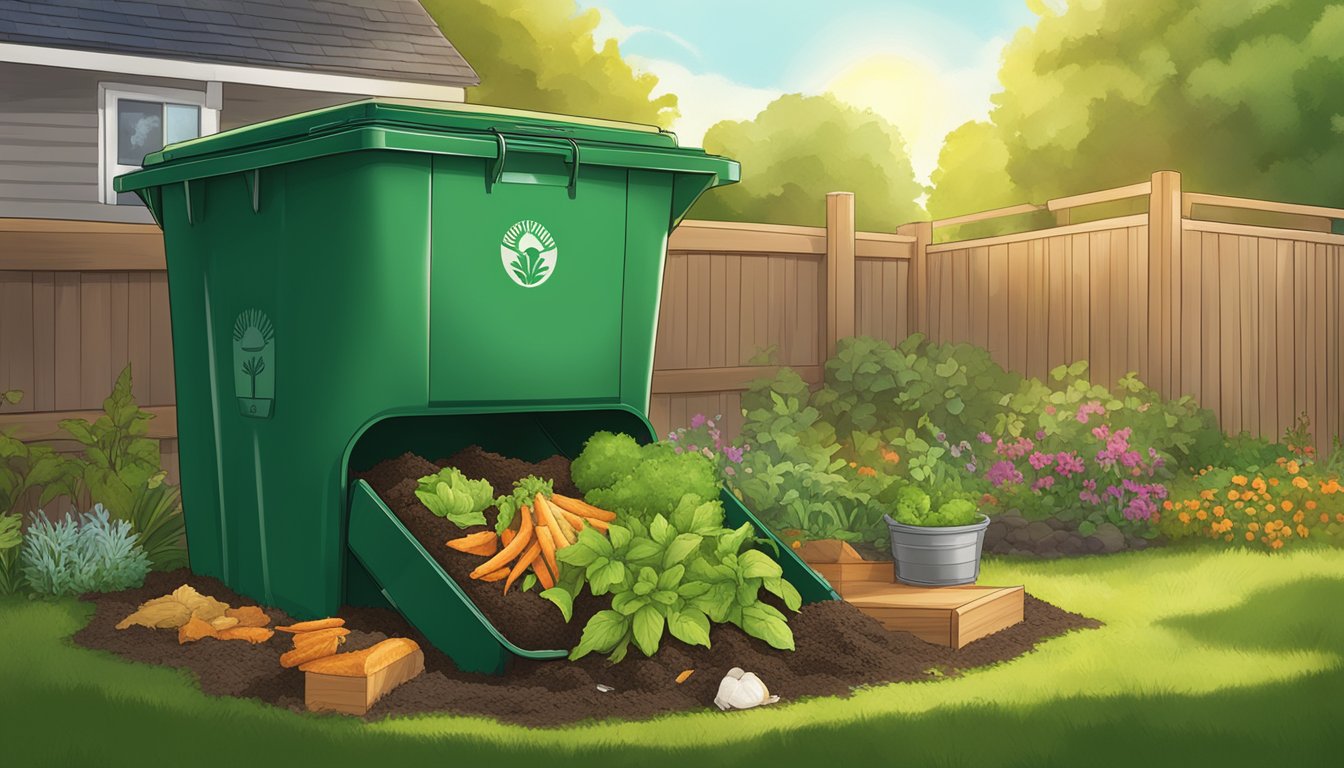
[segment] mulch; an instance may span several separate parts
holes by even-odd
[[[528,726],[554,726],[588,720],[641,719],[668,713],[709,708],[723,675],[734,666],[756,673],[784,703],[812,696],[843,696],[864,685],[934,679],[1017,658],[1043,640],[1076,630],[1099,627],[1100,623],[1026,595],[1024,622],[956,650],[925,642],[907,633],[889,631],[850,605],[839,601],[807,605],[788,619],[797,644],[794,652],[777,651],[728,624],[712,627],[710,648],[689,646],[667,636],[652,659],[632,648],[624,662],[614,665],[598,654],[573,662],[516,660],[506,675],[494,677],[461,672],[394,610],[346,606],[340,613],[352,631],[342,651],[360,650],[390,636],[413,637],[425,651],[426,673],[390,692],[371,709],[366,719],[429,713],[479,715]],[[117,631],[114,625],[144,601],[167,593],[185,583],[234,606],[249,604],[218,581],[183,570],[151,574],[141,589],[84,596],[96,606],[92,620],[74,636],[75,643],[136,661],[191,670],[206,694],[245,697],[303,712],[303,673],[279,667],[279,655],[289,648],[289,636],[279,635],[260,645],[207,639],[179,646],[175,631],[134,627]],[[593,605],[576,605],[575,619],[566,626],[553,605],[533,594],[512,591],[503,597],[501,584],[484,584],[464,577],[478,559],[443,548],[443,541],[464,532],[427,513],[416,515],[404,498],[414,479],[450,462],[472,477],[488,478],[501,494],[514,480],[527,474],[555,477],[557,490],[577,493],[568,480],[568,464],[561,456],[531,465],[471,448],[435,463],[410,454],[385,462],[364,475],[397,515],[508,637],[527,648],[572,648]],[[282,611],[266,609],[276,624],[291,620]],[[696,670],[682,685],[675,684],[677,674]]]

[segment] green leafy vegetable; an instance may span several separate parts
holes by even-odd
[[[531,505],[537,493],[541,493],[544,497],[549,498],[553,493],[553,481],[530,475],[515,482],[510,494],[498,497],[494,501],[499,511],[495,528],[497,533],[501,534],[512,522],[520,508],[524,505]]]
[[[981,515],[974,503],[965,499],[955,498],[945,501],[935,510],[932,506],[929,494],[916,486],[908,485],[901,488],[896,496],[894,520],[907,525],[926,527],[948,527],[974,524],[981,519]]]
[[[571,476],[574,483],[585,494],[595,489],[608,487],[621,478],[629,475],[642,458],[639,444],[629,435],[602,431],[596,433],[586,441],[584,449],[571,465]]]
[[[710,459],[698,453],[678,452],[665,444],[654,444],[640,448],[640,459],[626,475],[620,477],[608,486],[594,489],[586,493],[587,502],[611,511],[623,518],[636,517],[647,520],[658,514],[670,517],[687,494],[705,501],[718,499],[720,485],[716,467]]]
[[[419,478],[415,494],[432,513],[449,521],[462,528],[486,523],[482,511],[492,503],[494,491],[489,482],[483,479],[471,480],[455,467],[445,467],[435,474]]]

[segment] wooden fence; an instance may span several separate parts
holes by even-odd
[[[1148,181],[1116,189],[902,227],[894,234],[855,232],[852,194],[828,194],[825,228],[687,221],[672,234],[662,292],[650,414],[660,432],[686,424],[695,413],[722,414],[730,432],[740,423],[740,394],[751,381],[789,364],[814,384],[837,340],[860,333],[898,342],[912,332],[985,347],[1001,365],[1038,377],[1058,364],[1089,359],[1096,379],[1109,382],[1131,369],[1165,395],[1192,394],[1218,414],[1226,430],[1277,438],[1304,410],[1312,420],[1320,450],[1344,430],[1344,235],[1331,234],[1344,210],[1183,193],[1176,172],[1158,172]],[[0,218],[0,390],[19,388],[27,394],[19,409],[0,410],[0,428],[71,451],[56,425],[61,418],[93,415],[125,362],[134,364],[136,398],[156,415],[152,434],[162,439],[165,465],[175,479],[177,445],[165,274],[160,233],[152,226]],[[1041,210],[1054,212],[1059,224],[1046,229],[936,244],[937,229]],[[1098,207],[1133,198],[1147,203],[1142,213],[1076,223]],[[1253,225],[1225,222],[1248,210],[1266,220]]]

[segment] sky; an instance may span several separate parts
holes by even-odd
[[[684,145],[699,145],[708,127],[721,120],[751,119],[782,93],[831,93],[856,106],[870,108],[895,124],[906,140],[917,176],[927,184],[945,134],[966,121],[986,117],[991,106],[990,95],[999,88],[997,76],[1002,49],[1018,29],[1036,22],[1025,0],[837,0],[827,3],[803,0],[681,0],[673,4],[643,0],[578,0],[582,8],[598,8],[603,20],[595,35],[599,46],[608,38],[616,39],[627,62],[660,78],[659,92],[677,93],[681,117],[672,127]]]

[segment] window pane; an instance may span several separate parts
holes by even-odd
[[[117,104],[118,136],[117,158],[118,164],[140,166],[146,154],[160,150],[163,146],[163,103],[118,99]]]
[[[165,104],[166,119],[165,144],[169,144],[199,137],[200,133],[200,108],[192,105]]]

